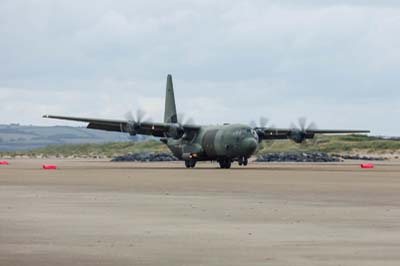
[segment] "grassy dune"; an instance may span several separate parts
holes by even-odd
[[[308,152],[317,151],[329,153],[336,153],[349,154],[354,153],[377,154],[400,153],[400,140],[388,140],[380,138],[360,135],[347,135],[345,136],[318,136],[315,140],[310,140],[303,144],[297,144],[291,141],[284,140],[274,141],[268,141],[262,142],[258,153],[277,152]],[[3,156],[16,156],[20,155],[37,156],[61,156],[66,157],[70,156],[81,157],[97,157],[95,156],[110,157],[137,152],[164,152],[169,150],[162,142],[154,141],[149,141],[147,142],[122,142],[101,144],[55,145],[51,145],[47,147],[24,152],[6,152],[0,153]]]
[[[10,152],[0,153],[0,155],[17,156],[27,155],[28,156],[46,156],[67,157],[71,156],[78,157],[94,157],[98,156],[107,157],[112,157],[129,153],[138,152],[158,152],[167,151],[167,147],[161,143],[157,141],[150,141],[148,142],[120,142],[101,144],[79,144],[57,145],[51,145],[44,148],[35,149],[31,151],[21,152]]]
[[[389,153],[396,153],[400,152],[400,140],[390,140],[376,137],[372,137],[361,135],[343,135],[341,136],[317,136],[314,140],[309,140],[302,144],[297,144],[291,141],[279,141],[263,142],[261,147],[258,153],[275,152],[309,152],[316,151],[330,153],[366,153],[370,154]]]

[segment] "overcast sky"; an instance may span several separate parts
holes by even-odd
[[[400,1],[337,0],[225,1],[206,0],[196,1],[164,1],[98,0],[94,1],[28,0],[0,0],[0,124],[11,123],[48,125],[62,124],[77,125],[83,124],[41,119],[43,113],[110,118],[123,118],[126,111],[142,108],[155,120],[162,120],[164,107],[165,81],[167,73],[173,74],[178,112],[183,112],[199,123],[248,122],[266,115],[276,126],[287,127],[301,115],[317,123],[319,128],[343,128],[370,129],[374,135],[400,135]]]

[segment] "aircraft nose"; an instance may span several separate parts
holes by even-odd
[[[253,138],[247,138],[243,140],[243,146],[242,146],[247,156],[248,155],[252,155],[256,150],[258,145],[257,141]]]

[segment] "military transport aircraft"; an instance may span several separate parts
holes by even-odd
[[[314,138],[315,134],[370,133],[366,130],[328,130],[314,129],[313,125],[305,127],[305,120],[300,120],[300,127],[295,127],[284,129],[268,127],[264,125],[254,126],[250,126],[242,124],[229,124],[209,126],[204,126],[178,121],[172,79],[171,75],[167,75],[164,121],[158,123],[147,121],[141,121],[143,115],[140,111],[135,119],[132,115],[125,120],[120,120],[98,119],[75,117],[50,115],[44,115],[43,118],[50,118],[77,121],[89,123],[86,128],[110,131],[125,132],[131,135],[139,134],[160,137],[161,142],[165,143],[174,155],[179,159],[185,161],[186,168],[194,168],[197,161],[218,161],[221,168],[230,168],[233,161],[237,161],[239,165],[247,166],[249,158],[257,151],[259,144],[262,140],[285,139],[290,139],[297,143],[301,143],[308,139]]]

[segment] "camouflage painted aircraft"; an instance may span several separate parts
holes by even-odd
[[[305,120],[300,120],[300,127],[294,127],[284,129],[265,127],[265,125],[255,126],[250,126],[242,124],[229,124],[208,126],[204,126],[178,121],[172,79],[171,75],[167,75],[164,122],[157,123],[148,121],[141,121],[144,114],[139,111],[135,120],[132,115],[125,120],[119,120],[97,119],[65,116],[45,115],[42,117],[49,118],[77,121],[89,123],[86,128],[110,131],[125,132],[133,136],[139,134],[160,137],[161,142],[165,143],[174,155],[179,159],[185,161],[186,168],[194,168],[197,161],[218,161],[221,168],[230,168],[233,161],[237,161],[239,165],[247,166],[249,158],[257,151],[259,144],[262,140],[290,139],[297,143],[301,143],[308,139],[312,139],[317,134],[367,133],[370,133],[364,130],[327,130],[315,129],[312,125],[305,127]]]

